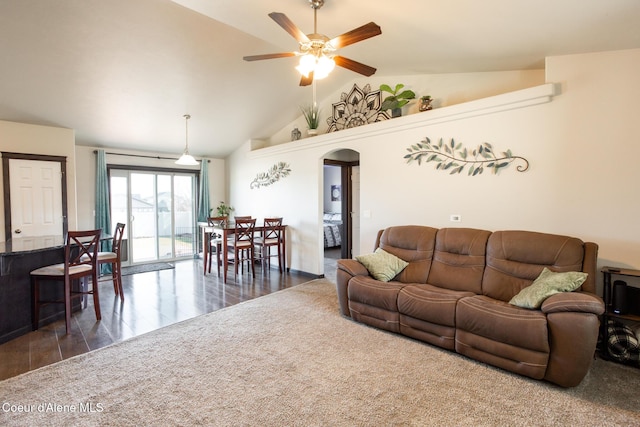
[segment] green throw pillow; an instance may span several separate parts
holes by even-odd
[[[366,267],[370,274],[376,279],[385,282],[392,280],[395,276],[404,270],[404,269],[409,263],[387,252],[380,248],[378,248],[374,253],[364,255],[356,256],[356,260],[357,260]]]
[[[579,272],[564,272],[560,273],[551,271],[545,267],[541,273],[530,286],[523,289],[509,301],[510,304],[525,308],[537,309],[541,306],[545,299],[557,293],[574,291],[582,285],[588,276],[587,273]]]

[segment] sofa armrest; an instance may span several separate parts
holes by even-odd
[[[356,276],[368,276],[369,274],[368,270],[360,263],[354,259],[339,259],[337,263],[336,281],[338,298],[341,314],[350,318],[350,312],[348,302],[348,287],[350,279]]]
[[[604,311],[604,303],[601,298],[594,294],[586,292],[564,292],[553,295],[545,300],[540,308],[545,314],[563,312],[573,312],[592,313],[600,316]]]
[[[364,275],[365,276],[369,275],[368,269],[358,261],[354,259],[338,259],[337,262],[337,268],[346,272],[352,276]]]
[[[574,387],[580,383],[588,371],[592,361],[597,344],[599,331],[599,320],[598,316],[604,312],[604,303],[597,295],[587,292],[567,292],[553,295],[545,300],[540,308],[546,314],[549,337],[550,350],[545,379],[563,387]]]

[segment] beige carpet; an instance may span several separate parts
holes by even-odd
[[[99,425],[328,426],[407,426],[444,425],[573,426],[640,425],[640,370],[597,360],[580,387],[565,390],[540,381],[528,380],[421,343],[355,323],[339,315],[334,285],[326,280],[317,280],[193,319],[0,382],[0,425]],[[20,405],[33,413],[16,412]]]

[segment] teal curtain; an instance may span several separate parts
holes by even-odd
[[[198,211],[197,220],[200,222],[206,222],[209,215],[210,207],[208,177],[208,162],[206,159],[202,159],[201,162],[199,189],[198,207]]]
[[[112,233],[111,228],[111,224],[109,200],[109,193],[106,154],[104,150],[97,150],[96,175],[96,183],[95,220],[95,225],[96,229],[101,229],[103,235],[109,235]],[[111,251],[112,240],[101,241],[100,251]],[[101,268],[101,274],[106,274],[111,273],[111,266],[105,263]]]

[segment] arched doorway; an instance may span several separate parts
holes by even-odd
[[[325,277],[332,277],[335,273],[335,259],[350,258],[359,254],[359,166],[359,153],[348,149],[344,149],[328,153],[323,160],[323,234]]]

